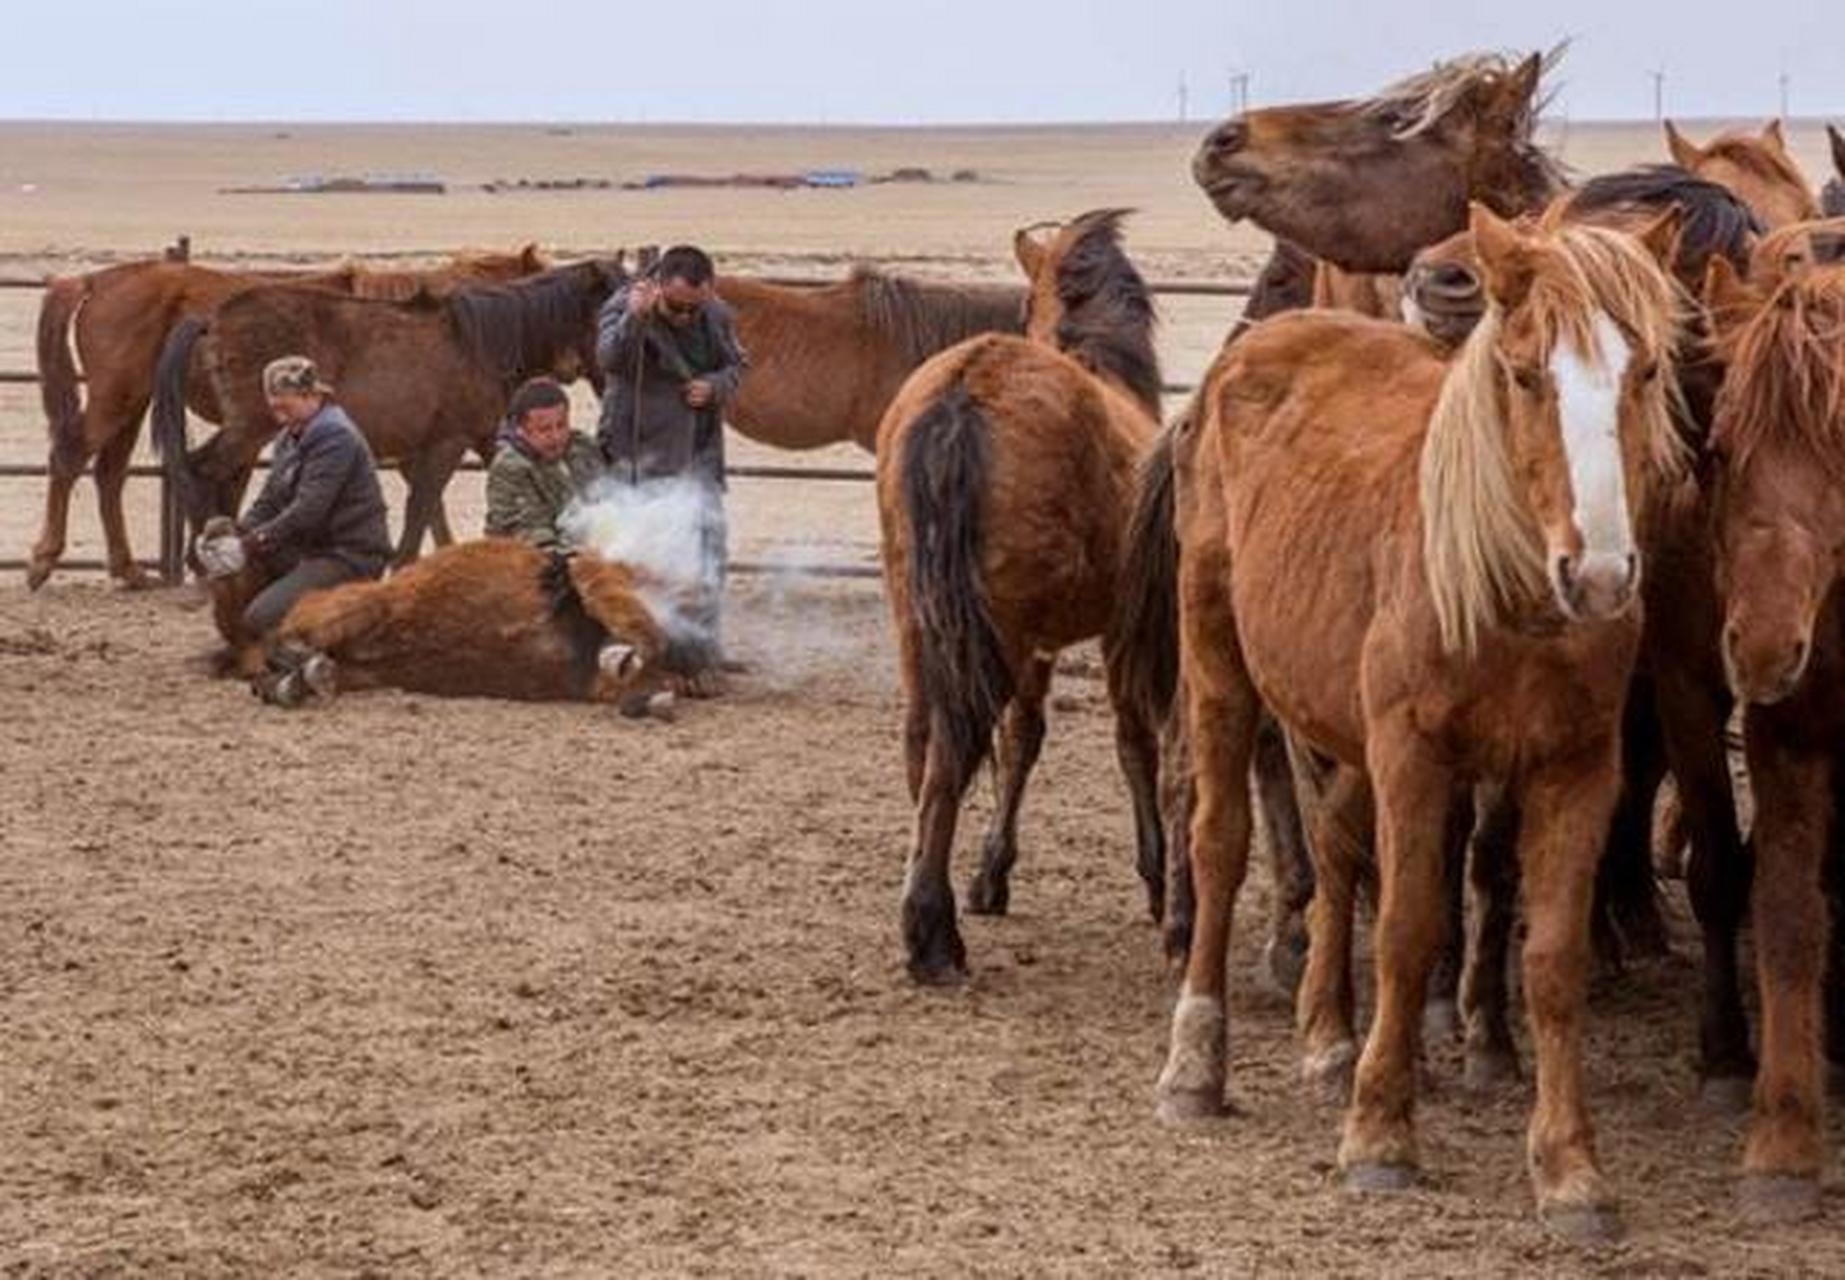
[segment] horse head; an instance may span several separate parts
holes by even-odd
[[[1025,324],[1027,338],[1056,348],[1138,399],[1156,418],[1159,414],[1161,382],[1152,337],[1156,317],[1148,287],[1121,246],[1121,225],[1130,210],[1114,208],[1088,211],[1067,223],[1041,222],[1019,229],[1014,236],[1015,256],[1028,278]]]
[[[1727,187],[1749,206],[1765,228],[1772,229],[1817,217],[1820,211],[1807,180],[1789,150],[1781,123],[1777,118],[1755,134],[1738,131],[1725,133],[1701,146],[1684,137],[1670,120],[1664,123],[1666,139],[1673,162],[1696,177]]]

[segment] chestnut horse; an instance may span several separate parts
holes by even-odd
[[[1425,984],[1443,932],[1443,861],[1452,816],[1474,782],[1499,781],[1517,800],[1526,905],[1525,990],[1540,1062],[1529,1161],[1544,1218],[1568,1235],[1601,1236],[1619,1225],[1596,1161],[1582,1088],[1580,1047],[1594,872],[1620,781],[1619,719],[1639,640],[1635,520],[1683,467],[1668,407],[1667,378],[1677,338],[1675,288],[1659,265],[1677,228],[1669,217],[1638,240],[1601,228],[1553,225],[1524,230],[1475,205],[1472,220],[1491,306],[1454,360],[1405,327],[1327,312],[1276,317],[1231,346],[1208,375],[1198,447],[1178,482],[1193,492],[1178,536],[1181,652],[1199,800],[1190,841],[1199,913],[1159,1095],[1167,1116],[1220,1114],[1225,1080],[1225,961],[1231,913],[1246,864],[1251,815],[1245,776],[1262,703],[1314,750],[1366,773],[1375,796],[1381,890],[1376,952],[1378,1011],[1358,1070],[1339,1160],[1355,1188],[1407,1186],[1417,1163],[1413,1113],[1415,1055]]]
[[[658,611],[655,601],[670,589],[642,569],[583,550],[564,560],[513,539],[487,538],[445,547],[384,581],[354,583],[306,595],[291,609],[269,642],[270,670],[258,688],[288,703],[288,676],[308,668],[322,694],[391,687],[444,696],[478,696],[525,700],[623,701],[670,673],[688,674],[702,655]],[[236,612],[261,584],[240,577],[214,581],[211,593]]]
[[[1663,123],[1672,162],[1693,175],[1729,188],[1750,207],[1767,230],[1817,218],[1820,212],[1810,184],[1789,150],[1781,122],[1776,118],[1754,135],[1739,131],[1725,132],[1701,147],[1685,138],[1670,120]]]
[[[1830,947],[1824,885],[1829,855],[1837,878],[1845,853],[1845,586],[1845,352],[1845,267],[1808,267],[1780,279],[1742,285],[1725,263],[1715,262],[1706,292],[1726,373],[1716,408],[1718,566],[1723,606],[1722,651],[1730,682],[1747,705],[1744,746],[1755,800],[1753,918],[1762,1018],[1761,1057],[1743,1160],[1743,1206],[1768,1219],[1805,1216],[1819,1209],[1823,1157],[1821,1019],[1825,991],[1835,1060],[1845,1046],[1845,923],[1833,917]]]
[[[45,519],[30,556],[26,582],[35,590],[49,578],[65,548],[71,490],[92,456],[110,574],[132,587],[146,584],[129,544],[121,497],[128,467],[152,395],[155,370],[163,343],[180,319],[204,317],[233,295],[258,284],[283,282],[331,289],[361,297],[405,299],[424,289],[440,293],[456,282],[508,280],[544,269],[543,259],[530,244],[517,253],[462,253],[435,271],[376,271],[347,265],[327,272],[230,272],[173,260],[133,262],[49,282],[41,305],[37,333],[40,385],[51,445]],[[214,423],[220,417],[216,403],[198,396],[191,408]],[[80,377],[87,382],[87,396],[79,396]]]
[[[1016,286],[971,286],[930,283],[859,266],[842,282],[815,287],[781,286],[720,274],[718,295],[735,310],[738,339],[750,357],[750,373],[725,411],[728,424],[749,438],[783,449],[812,449],[847,441],[873,451],[882,416],[908,375],[928,357],[970,337],[989,332],[1021,333],[1025,293]]]
[[[959,806],[1001,723],[999,801],[969,897],[970,911],[1002,915],[1007,908],[1020,802],[1044,735],[1043,705],[1058,651],[1102,635],[1120,757],[1132,793],[1139,864],[1156,916],[1160,907],[1163,852],[1156,793],[1157,751],[1152,730],[1117,693],[1118,649],[1110,627],[1124,525],[1139,460],[1158,429],[1160,378],[1152,341],[1154,309],[1146,286],[1120,246],[1121,209],[1087,212],[1042,241],[1025,229],[1015,236],[1015,252],[1030,281],[1027,336],[990,335],[969,340],[930,359],[909,378],[884,418],[878,435],[877,476],[884,575],[897,635],[906,705],[904,743],[908,784],[917,808],[915,843],[906,877],[901,919],[911,975],[922,982],[952,981],[966,970],[949,869]]]
[[[592,350],[596,311],[627,277],[620,259],[578,262],[504,285],[462,287],[441,298],[421,296],[406,302],[368,301],[285,284],[250,288],[221,305],[208,320],[187,320],[175,328],[161,359],[154,406],[154,437],[171,481],[178,485],[195,528],[211,515],[233,514],[256,458],[276,429],[261,390],[261,371],[268,361],[285,354],[307,354],[330,382],[380,461],[400,461],[408,486],[405,519],[395,558],[400,565],[414,559],[432,522],[440,544],[449,541],[438,518],[443,487],[468,448],[487,459],[512,389],[531,375],[552,374],[567,380],[597,372]],[[193,450],[186,449],[184,409],[194,377],[204,381],[224,409],[222,430]]]

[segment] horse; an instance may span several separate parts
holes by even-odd
[[[1768,231],[1821,216],[1810,184],[1789,151],[1781,121],[1775,118],[1754,135],[1739,131],[1728,131],[1701,146],[1686,139],[1669,119],[1663,123],[1671,161],[1692,175],[1723,185],[1737,194],[1752,209]]]
[[[331,289],[361,297],[405,299],[424,289],[440,294],[459,282],[508,280],[540,270],[546,265],[533,245],[514,253],[460,253],[435,271],[376,271],[347,264],[330,271],[227,272],[181,261],[155,260],[121,264],[79,276],[54,278],[47,284],[38,319],[37,344],[41,394],[51,444],[46,512],[28,564],[27,583],[33,590],[45,584],[65,549],[71,491],[92,456],[110,574],[132,588],[147,585],[129,544],[121,496],[129,462],[152,396],[155,370],[165,338],[180,320],[205,316],[230,297],[262,283],[283,283]],[[218,421],[217,405],[201,397],[191,407],[205,419]],[[79,395],[79,376],[89,385],[87,397]],[[72,353],[73,338],[82,373]]]
[[[1540,207],[1563,186],[1560,168],[1533,140],[1543,103],[1540,80],[1563,56],[1560,47],[1513,62],[1495,54],[1472,54],[1452,59],[1362,99],[1270,107],[1247,111],[1216,126],[1202,142],[1193,160],[1193,178],[1227,222],[1248,219],[1307,253],[1354,273],[1404,272],[1416,251],[1465,227],[1469,200],[1481,201],[1507,216]]]
[[[746,437],[784,449],[814,449],[848,440],[871,452],[883,414],[908,375],[929,356],[979,333],[1022,333],[1024,291],[1016,286],[970,286],[930,283],[859,266],[844,281],[816,287],[788,287],[727,275],[717,277],[717,295],[735,311],[739,341],[750,357],[750,373],[725,411],[728,423]]]
[[[1516,798],[1527,910],[1526,993],[1540,1064],[1528,1153],[1541,1214],[1564,1235],[1595,1238],[1618,1229],[1618,1217],[1597,1164],[1580,1080],[1593,874],[1620,782],[1618,724],[1639,640],[1636,520],[1685,466],[1666,392],[1677,338],[1675,288],[1660,265],[1677,230],[1671,214],[1635,238],[1603,228],[1546,223],[1521,229],[1476,204],[1470,216],[1490,302],[1485,316],[1454,358],[1408,328],[1337,313],[1295,313],[1265,322],[1224,353],[1208,373],[1198,445],[1177,480],[1191,494],[1178,535],[1181,656],[1199,798],[1190,838],[1198,917],[1159,1092],[1161,1114],[1177,1119],[1222,1113],[1225,1078],[1224,968],[1231,913],[1246,864],[1251,819],[1245,776],[1262,703],[1313,749],[1365,774],[1375,795],[1381,891],[1377,937],[1378,1010],[1357,1074],[1338,1159],[1355,1189],[1398,1189],[1414,1178],[1413,1070],[1422,995],[1443,926],[1443,853],[1453,812],[1475,780],[1499,780]]]
[[[1120,651],[1110,627],[1111,601],[1122,582],[1118,556],[1138,463],[1158,429],[1161,379],[1151,337],[1156,316],[1147,287],[1119,244],[1124,209],[1101,209],[1079,216],[1044,240],[1027,227],[1015,235],[1015,253],[1030,282],[1026,336],[985,334],[931,357],[906,381],[879,428],[876,465],[883,573],[897,638],[905,703],[903,742],[907,781],[918,815],[900,915],[910,974],[921,983],[952,982],[966,971],[948,872],[959,805],[999,726],[1000,799],[968,897],[975,914],[1003,914],[1008,907],[1019,807],[1044,735],[1043,706],[1058,651],[1100,635],[1117,719],[1117,748],[1133,801],[1138,864],[1156,918],[1161,908],[1164,852],[1159,821],[1155,732],[1119,691]]]
[[[307,354],[332,384],[379,459],[400,461],[410,490],[394,563],[410,563],[432,525],[439,545],[451,541],[440,515],[441,490],[468,448],[487,459],[511,392],[522,380],[540,374],[600,377],[593,356],[594,324],[598,308],[628,278],[620,257],[561,266],[509,284],[460,287],[441,298],[424,294],[403,303],[358,299],[295,286],[271,285],[248,289],[224,303],[207,320],[185,320],[175,327],[161,356],[153,412],[155,445],[195,527],[214,514],[233,514],[258,453],[277,429],[262,395],[260,373],[267,362],[284,354]],[[195,449],[186,448],[185,406],[193,380],[203,380],[225,411],[221,430]]]
[[[1838,342],[1845,325],[1845,267],[1812,265],[1776,280],[1740,282],[1726,262],[1713,262],[1704,294],[1726,375],[1716,403],[1718,583],[1722,601],[1722,655],[1730,683],[1745,706],[1745,754],[1755,799],[1753,917],[1762,1017],[1761,1057],[1743,1158],[1742,1202],[1751,1212],[1776,1220],[1817,1213],[1822,1155],[1822,992],[1829,1020],[1828,1049],[1835,1063],[1845,1061],[1845,926],[1835,913],[1829,938],[1824,885],[1829,860],[1836,907],[1845,853],[1845,554],[1845,365]]]
[[[475,696],[522,700],[586,700],[627,704],[670,673],[687,674],[700,658],[700,642],[683,631],[660,602],[672,588],[639,567],[586,551],[555,558],[517,539],[487,538],[444,547],[384,581],[354,583],[308,594],[293,607],[267,643],[269,662],[256,687],[269,700],[296,706],[302,697],[301,672],[324,698],[357,690],[390,687],[441,696]],[[238,576],[211,582],[214,606],[236,614],[261,585],[248,570]]]

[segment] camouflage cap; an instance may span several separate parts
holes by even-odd
[[[280,357],[266,365],[263,372],[263,389],[266,396],[281,394],[325,395],[333,393],[332,386],[321,379],[316,366],[310,358],[298,355]]]

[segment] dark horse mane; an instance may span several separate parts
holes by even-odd
[[[620,262],[591,259],[504,284],[473,286],[457,290],[440,301],[466,348],[508,383],[548,369],[560,351],[587,343],[599,309],[626,277]]]
[[[930,282],[884,272],[862,263],[853,267],[847,282],[856,294],[860,315],[867,327],[889,339],[912,366],[963,340],[987,332],[1023,332],[1024,289],[1009,285],[969,286]]]
[[[1747,269],[1752,243],[1765,230],[1749,207],[1728,188],[1695,176],[1677,165],[1655,164],[1592,178],[1571,195],[1570,206],[1580,212],[1637,209],[1662,211],[1675,206],[1681,211],[1679,259],[1698,264],[1697,277],[1702,279],[1702,263],[1713,255],[1722,255],[1740,269]]]
[[[1057,347],[1095,373],[1121,383],[1156,419],[1160,416],[1162,380],[1153,341],[1156,313],[1146,283],[1121,246],[1121,222],[1131,210],[1115,208],[1085,212],[1070,225],[1078,235],[1056,262],[1056,287],[1064,312],[1056,332]]]

